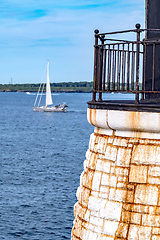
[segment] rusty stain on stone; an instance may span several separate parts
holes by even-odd
[[[89,113],[88,120],[92,125],[95,124],[96,124],[96,109],[91,109],[91,111]]]
[[[128,114],[129,118],[128,121],[130,125],[130,127],[132,130],[133,131],[137,131],[137,126],[140,126],[141,117],[140,116],[141,112],[130,112],[129,116]],[[140,128],[139,131],[142,131]]]

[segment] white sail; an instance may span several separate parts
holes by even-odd
[[[57,105],[56,107],[55,105],[53,106],[52,103],[53,104],[51,95],[51,91],[49,77],[49,60],[47,63],[47,73],[46,90],[46,106],[40,106],[41,99],[43,94],[45,83],[42,85],[41,83],[40,85],[36,98],[33,109],[33,111],[40,112],[67,112],[66,107],[68,107],[65,103]],[[45,72],[46,74],[46,70],[45,68]],[[38,98],[39,98],[39,102],[38,102]],[[51,107],[48,105],[52,105]],[[37,106],[37,101],[38,103],[38,105]]]
[[[51,105],[53,104],[51,94],[50,84],[49,77],[49,60],[47,63],[47,76],[46,91],[46,106]]]

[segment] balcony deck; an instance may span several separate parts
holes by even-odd
[[[136,105],[134,100],[106,100],[104,101],[91,101],[87,102],[88,106],[88,108],[93,109],[113,110],[131,111],[146,112],[160,112],[160,102],[156,102],[152,101],[153,102],[148,102],[143,100],[139,101],[138,105],[137,103]]]

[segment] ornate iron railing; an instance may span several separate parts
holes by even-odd
[[[131,30],[114,32],[104,33],[100,34],[98,30],[95,30],[94,63],[94,70],[93,93],[93,101],[96,101],[96,93],[99,93],[99,97],[98,101],[102,101],[102,92],[128,92],[135,94],[135,103],[139,104],[139,96],[141,92],[141,98],[144,99],[146,93],[160,93],[160,89],[155,86],[155,50],[158,45],[160,45],[160,39],[158,38],[147,40],[147,38],[140,40],[140,34],[145,31],[147,35],[151,31],[158,31],[160,34],[160,29],[141,29],[140,24],[136,24],[136,29]],[[151,77],[151,87],[148,88],[146,84],[146,54],[148,50],[152,52],[152,56]],[[129,33],[132,32],[136,33],[136,40],[134,41],[121,40],[109,38],[106,37],[109,35],[113,35],[118,34]]]

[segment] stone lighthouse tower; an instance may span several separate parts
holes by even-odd
[[[96,127],[90,137],[89,148],[86,154],[86,159],[84,162],[84,170],[81,175],[80,180],[80,186],[77,191],[77,202],[74,207],[74,212],[75,218],[72,233],[72,240],[160,240],[160,19],[159,15],[160,7],[160,0],[146,0],[146,29],[141,29],[140,24],[136,24],[136,28],[131,30],[106,33],[100,33],[95,29],[95,34],[94,79],[93,92],[93,100],[88,103],[88,110],[87,115],[89,123]],[[129,93],[134,96],[133,100],[105,100],[105,92],[120,93]],[[131,41],[127,40],[116,39],[116,34],[123,36],[124,33],[132,33],[135,40]]]

